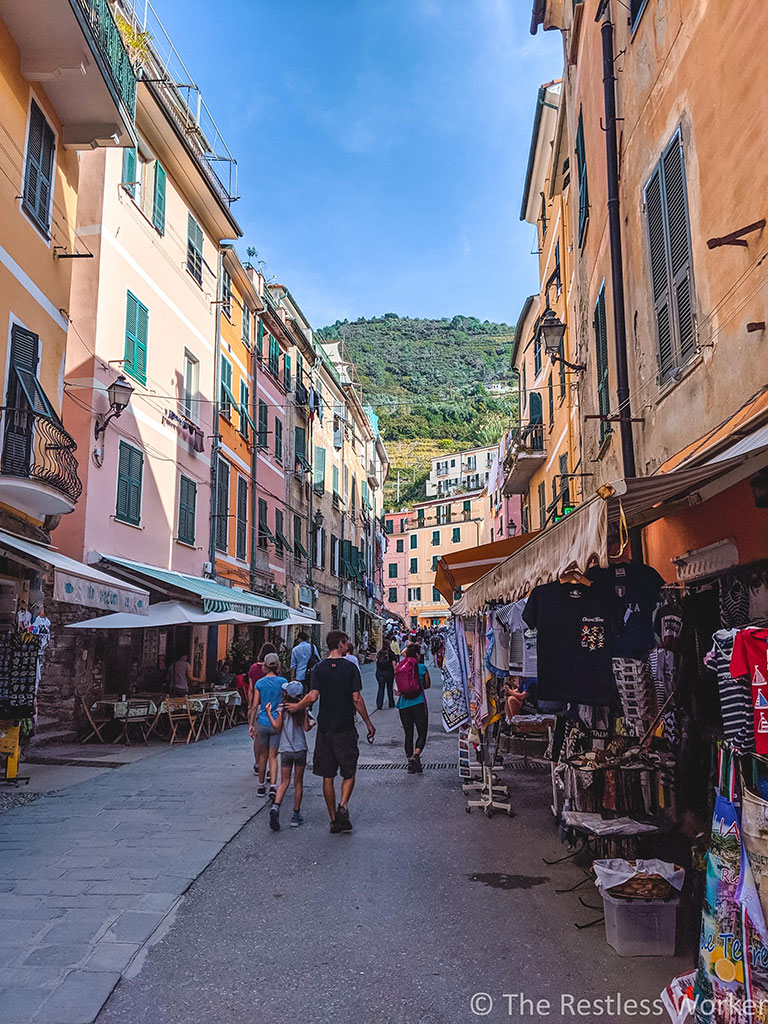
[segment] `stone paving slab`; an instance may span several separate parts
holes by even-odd
[[[90,1024],[135,956],[177,904],[182,894],[244,825],[266,805],[255,793],[250,739],[245,728],[237,728],[198,744],[173,747],[8,811],[3,815],[0,843],[0,1024]]]

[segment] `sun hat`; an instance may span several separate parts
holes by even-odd
[[[304,691],[303,684],[298,681],[291,681],[283,684],[282,687],[283,691],[289,696],[293,698],[298,698],[304,695]]]

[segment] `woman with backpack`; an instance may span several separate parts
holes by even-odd
[[[426,701],[424,691],[432,686],[429,674],[421,656],[418,644],[409,644],[406,648],[404,657],[395,670],[395,684],[399,694],[397,704],[404,733],[404,749],[408,760],[408,773],[421,773],[423,769],[420,759],[420,755],[426,743],[428,723]],[[417,734],[414,746],[414,729]]]
[[[395,705],[393,689],[394,684],[396,656],[392,650],[390,641],[385,639],[381,648],[377,653],[375,674],[378,685],[376,704],[378,711],[383,709],[385,689],[387,693],[389,709],[393,709]]]

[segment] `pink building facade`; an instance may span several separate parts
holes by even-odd
[[[407,532],[409,512],[405,511],[384,514],[387,546],[383,561],[383,595],[385,610],[393,612],[408,623],[408,542]]]

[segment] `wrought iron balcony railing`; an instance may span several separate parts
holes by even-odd
[[[133,119],[135,115],[136,99],[136,76],[126,47],[107,0],[77,0],[88,20],[98,47],[110,68],[116,90]]]
[[[0,474],[37,480],[54,488],[74,503],[82,494],[82,484],[78,475],[78,464],[74,454],[78,446],[60,422],[51,417],[29,409],[5,408],[2,413],[5,419],[3,434],[3,449],[0,464]]]

